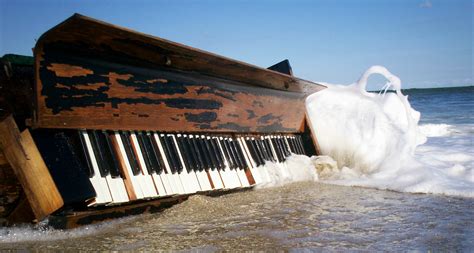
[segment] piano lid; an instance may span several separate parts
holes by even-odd
[[[130,64],[135,64],[187,71],[197,72],[206,75],[278,90],[311,93],[321,90],[324,86],[286,74],[270,69],[263,68],[177,43],[161,38],[138,32],[78,14],[74,15],[45,33],[39,39],[35,47],[35,57],[40,58],[44,45],[53,43],[58,49],[63,45],[65,50],[73,49],[64,45],[74,43],[80,46],[88,46],[85,49],[115,60],[126,60]]]
[[[76,14],[65,21],[43,34],[38,41],[34,50],[35,62],[35,79],[36,107],[33,123],[33,127],[46,128],[74,128],[93,129],[183,131],[190,132],[241,132],[270,133],[280,132],[291,133],[304,131],[304,101],[306,96],[326,87],[275,71],[254,66],[183,45],[116,26]]]

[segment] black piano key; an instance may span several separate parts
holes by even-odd
[[[228,156],[227,160],[229,164],[229,166],[233,169],[237,169],[235,168],[240,167],[240,165],[233,153],[229,143],[229,140],[227,139],[222,139],[221,142],[221,144],[225,151],[227,156]]]
[[[210,143],[212,148],[213,148],[216,159],[216,161],[218,165],[219,169],[225,169],[225,165],[221,150],[218,145],[215,138],[210,138],[212,139],[208,139]]]
[[[150,173],[150,174],[154,173],[159,174],[160,168],[161,170],[157,156],[159,154],[159,150],[157,154],[156,151],[153,145],[151,137],[152,137],[150,133],[147,132],[142,135],[142,141],[148,152],[148,157],[152,173]]]
[[[234,150],[233,143],[234,142],[229,139],[224,139],[224,144],[229,152],[229,154],[231,158],[232,161],[233,159],[234,166],[241,168],[243,168],[244,165],[241,163],[240,158],[239,158],[236,150]]]
[[[119,160],[119,155],[117,150],[115,150],[114,146],[113,146],[111,138],[114,138],[108,132],[102,131],[105,141],[108,144],[105,148],[105,152],[103,153],[106,153],[109,160],[110,168],[110,174],[113,178],[122,177],[121,172],[119,168],[120,165]]]
[[[171,148],[172,154],[175,158],[176,163],[177,167],[177,172],[180,173],[183,171],[183,167],[184,168],[179,155],[178,151],[178,147],[176,146],[177,142],[175,144],[173,136],[169,135],[167,137]]]
[[[263,165],[264,164],[264,160],[261,153],[256,144],[256,141],[251,139],[250,138],[250,143],[253,147],[257,160],[258,158],[258,163],[259,165]]]
[[[202,140],[204,141],[203,142],[207,152],[210,159],[210,161],[212,165],[212,169],[218,169],[219,167],[215,156],[215,152],[212,147],[209,140],[206,138]]]
[[[247,162],[244,155],[244,150],[242,150],[241,145],[239,145],[237,140],[233,140],[229,142],[229,143],[240,165],[239,167],[242,169],[245,169],[249,167],[250,166]]]
[[[242,167],[243,169],[250,168],[251,164],[249,164],[246,158],[246,153],[244,147],[240,145],[238,141],[236,140],[231,142],[232,146],[232,147],[239,162],[243,167]]]
[[[283,153],[284,160],[286,160],[286,158],[288,155],[287,150],[285,149],[285,145],[282,141],[281,138],[276,138],[276,140],[278,144],[279,145],[281,150],[282,150],[282,155]]]
[[[257,140],[253,139],[251,141],[253,145],[260,160],[261,165],[265,164],[265,158],[263,152],[261,151],[259,146]]]
[[[295,136],[295,138],[293,140],[294,145],[296,150],[297,150],[297,154],[304,154],[304,148],[301,147],[298,141],[298,136]]]
[[[148,133],[147,136],[152,147],[154,156],[156,158],[157,164],[157,170],[155,169],[158,175],[159,174],[166,170],[166,167],[158,145],[155,140],[154,135],[153,133]]]
[[[150,156],[150,152],[151,152],[145,142],[145,134],[142,132],[138,132],[136,135],[139,147],[142,154],[145,165],[147,169],[148,174],[150,174],[150,175],[154,173],[154,168],[153,168]]]
[[[251,140],[247,139],[246,141],[245,139],[246,144],[251,156],[256,163],[257,167],[258,166],[261,164],[256,150],[255,149]]]
[[[263,143],[268,153],[271,160],[271,161],[275,162],[276,160],[276,156],[275,158],[272,150],[270,142],[267,138],[264,138]]]
[[[288,142],[290,145],[291,151],[296,154],[299,154],[299,150],[297,149],[295,145],[294,138],[289,137],[288,139],[287,137]]]
[[[279,162],[282,162],[283,161],[283,157],[282,152],[279,145],[278,144],[275,137],[271,137],[271,141],[275,150],[275,152],[277,156]]]
[[[226,144],[224,139],[220,139],[217,141],[219,141],[223,150],[225,159],[227,160],[228,165],[230,169],[235,169],[239,166],[236,166],[235,161],[232,156],[228,147]]]
[[[185,151],[188,155],[190,160],[189,162],[191,163],[193,171],[198,172],[196,171],[201,171],[200,168],[200,164],[196,155],[196,153],[193,147],[190,142],[190,140],[188,136],[182,136],[182,140]]]
[[[107,162],[104,160],[106,159],[104,153],[103,155],[103,150],[100,145],[98,138],[98,132],[94,131],[88,131],[88,135],[89,135],[92,147],[96,160],[98,164],[99,170],[101,177],[105,177],[110,174],[109,173],[109,168]]]
[[[169,140],[167,136],[161,135],[160,136],[160,141],[162,142],[164,151],[171,169],[171,173],[176,174],[174,173],[178,172],[178,168],[177,161],[172,152],[172,148]]]
[[[155,138],[155,133],[150,133],[150,141],[153,147],[154,152],[155,150],[156,157],[158,161],[158,164],[160,168],[160,170],[158,174],[160,174],[164,172],[167,173],[166,167],[164,159],[164,156],[166,156],[166,154],[161,154],[161,152],[157,141]],[[158,135],[158,139],[160,139],[159,134],[156,134],[157,137]],[[161,144],[161,141],[160,142]],[[164,149],[163,150],[164,152]]]
[[[258,146],[259,144],[260,149],[263,154],[265,160],[267,161],[271,161],[270,155],[267,150],[263,142],[263,139],[262,141],[259,137],[259,139],[256,139]]]
[[[283,157],[284,160],[286,157],[286,152],[283,145],[282,144],[280,138],[276,137],[278,138],[275,138],[276,142],[279,147],[281,153]]]
[[[301,152],[301,154],[305,155],[306,154],[304,148],[302,139],[301,135],[297,135],[296,138],[297,142]]]
[[[119,133],[126,153],[132,172],[135,176],[140,174],[141,173],[137,158],[136,157],[134,152],[133,149],[130,138],[131,137],[129,132],[124,131]]]
[[[190,154],[189,150],[186,150],[185,144],[184,144],[182,136],[176,136],[176,140],[178,144],[178,147],[182,156],[184,164],[188,173],[192,171],[194,171],[194,166],[191,160]]]
[[[192,163],[192,167],[194,171],[202,171],[201,168],[201,163],[200,165],[199,160],[197,157],[196,151],[193,146],[190,139],[189,140],[189,136],[183,136],[183,144],[185,148],[186,151],[188,152],[190,161]]]
[[[78,137],[80,141],[81,147],[81,149],[83,153],[82,157],[85,162],[87,166],[87,173],[90,179],[91,178],[95,175],[91,159],[89,156],[94,154],[89,154],[86,143],[84,135],[83,136],[82,131],[78,131]]]
[[[108,134],[102,131],[94,131],[95,136],[99,145],[99,147],[103,155],[103,160],[106,165],[108,169],[108,174],[113,177],[117,177],[121,174],[119,173],[118,172],[118,168],[116,167],[118,164],[113,154],[113,147],[108,137]]]
[[[192,136],[194,137],[189,139],[190,143],[194,149],[196,156],[197,160],[199,161],[200,167],[200,171],[206,170],[210,167],[206,159],[202,149],[200,143],[199,139],[195,136]]]

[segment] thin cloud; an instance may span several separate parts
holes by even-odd
[[[430,0],[426,0],[420,4],[419,7],[422,8],[432,8],[432,4]]]

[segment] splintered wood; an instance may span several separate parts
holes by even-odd
[[[4,156],[11,166],[17,178],[24,190],[27,199],[36,219],[40,220],[57,210],[63,206],[63,200],[33,140],[28,129],[20,133],[12,116],[9,116],[0,122],[0,150],[3,150]]]

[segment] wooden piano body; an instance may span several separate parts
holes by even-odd
[[[62,155],[46,154],[39,139],[50,136],[82,130],[95,131],[134,131],[167,133],[210,134],[235,138],[275,134],[301,134],[306,154],[316,154],[317,144],[311,135],[306,122],[304,103],[306,96],[325,88],[321,85],[293,77],[287,60],[266,69],[257,67],[159,38],[150,36],[75,14],[70,18],[43,34],[34,48],[34,82],[31,93],[32,105],[28,121],[29,127],[23,130],[23,115],[13,114],[16,118],[4,116],[0,125],[0,163],[10,165],[23,190],[16,209],[9,214],[9,221],[38,221],[48,216],[60,226],[69,227],[99,221],[107,218],[153,210],[183,201],[189,194],[175,195],[149,200],[138,200],[119,205],[91,207],[70,200],[64,193],[65,182],[57,182],[68,177],[73,186],[75,179],[66,174],[72,170],[67,165],[57,168],[48,165],[48,156],[58,160],[65,159]],[[204,194],[219,194],[226,191],[210,190]],[[15,125],[15,118],[21,130]]]

